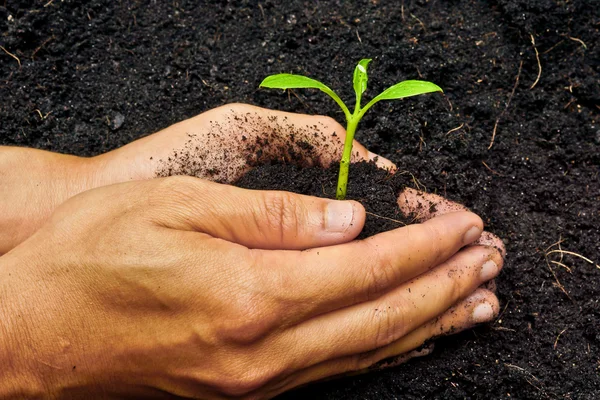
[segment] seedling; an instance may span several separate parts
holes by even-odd
[[[362,59],[355,68],[353,76],[353,85],[356,96],[356,101],[354,112],[350,113],[349,109],[336,93],[327,86],[316,80],[304,76],[291,74],[278,74],[269,76],[263,80],[259,87],[282,89],[311,88],[319,89],[329,95],[340,107],[345,115],[347,124],[345,141],[340,166],[336,196],[337,200],[343,200],[346,195],[350,161],[353,141],[358,124],[364,115],[373,105],[381,100],[393,100],[438,91],[443,92],[440,87],[430,82],[417,80],[407,80],[393,85],[368,102],[365,106],[361,107],[361,95],[367,90],[367,68],[372,59]]]

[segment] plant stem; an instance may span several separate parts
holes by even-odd
[[[347,122],[346,136],[344,146],[342,158],[341,157],[336,196],[336,200],[344,200],[346,196],[350,162],[351,158],[353,141],[355,133],[360,117],[353,115]]]

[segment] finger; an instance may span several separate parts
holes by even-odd
[[[373,236],[364,240],[334,246],[317,248],[293,255],[288,252],[260,252],[256,253],[257,265],[263,266],[263,278],[268,288],[267,293],[271,293],[278,303],[286,304],[288,313],[282,317],[282,324],[293,324],[313,316],[379,297],[383,293],[415,277],[447,260],[461,248],[479,236],[482,228],[482,222],[477,215],[466,212],[445,215],[420,224],[407,226]]]
[[[279,387],[273,387],[269,393],[275,395],[291,389],[308,383],[342,375],[366,373],[371,371],[393,367],[406,362],[413,358],[425,356],[431,353],[433,349],[433,344],[427,342],[437,337],[454,334],[471,328],[475,325],[492,321],[498,315],[499,309],[498,301],[494,294],[484,289],[478,289],[466,299],[460,302],[448,310],[438,318],[417,328],[402,338],[384,347],[368,352],[327,361],[300,371],[290,376]]]
[[[349,307],[314,318],[291,329],[291,335],[297,338],[306,338],[301,348],[306,349],[305,367],[321,361],[370,351],[393,343],[418,327],[434,319],[459,301],[475,291],[478,286],[494,278],[498,273],[502,265],[502,257],[495,249],[476,246],[463,250],[442,265],[406,283],[376,299]]]
[[[376,154],[369,151],[361,144],[355,140],[353,140],[353,150],[351,160],[351,162],[368,161],[373,161],[380,168],[385,169],[393,173],[398,169],[395,164],[389,160]],[[340,157],[330,161],[330,163],[338,162],[341,157],[341,153],[336,155]],[[345,129],[344,134],[345,136]]]
[[[346,133],[346,129],[335,120],[329,117],[283,112],[251,106],[241,105],[242,109],[245,116],[250,116],[250,120],[261,126],[261,130],[249,130],[240,125],[235,131],[244,133],[246,143],[255,141],[260,147],[260,153],[256,152],[257,147],[252,145],[245,147],[251,160],[258,165],[277,160],[284,159],[288,162],[306,166],[318,165],[327,168],[341,159]],[[369,151],[354,139],[351,162],[374,161],[378,167],[390,170],[395,170],[395,165],[390,161]],[[231,112],[238,115],[238,119],[233,121],[240,121],[239,115],[240,111],[234,108]],[[230,108],[230,106],[224,106],[225,109]]]
[[[253,167],[277,161],[300,166],[317,166],[328,167],[340,160],[346,131],[338,122],[328,117],[281,112],[243,104],[229,104],[209,111],[169,127],[162,131],[139,140],[112,153],[111,159],[118,161],[114,173],[119,174],[119,168],[126,169],[128,164],[123,165],[118,160],[133,160],[136,165],[148,165],[154,176],[188,175],[218,182],[234,183]],[[373,160],[382,168],[395,169],[393,163],[368,151],[355,141],[352,161]],[[173,149],[163,156],[156,156],[164,153],[166,149]]]
[[[468,211],[468,208],[458,203],[449,200],[441,196],[416,190],[407,187],[398,197],[397,201],[400,209],[406,216],[418,222],[422,222],[444,214],[460,211]],[[496,247],[505,257],[506,251],[503,241],[497,236],[489,232],[483,232],[480,238],[472,244]]]
[[[312,383],[323,381],[327,381],[348,376],[357,375],[364,372],[350,369],[344,369],[348,363],[344,363],[341,359],[325,362],[314,366],[294,373],[282,380],[275,382],[271,385],[262,389],[261,392],[266,394],[265,398],[272,398],[280,394],[306,385]],[[398,365],[409,361],[415,358],[424,357],[432,353],[435,345],[431,343],[423,346],[418,349],[396,357]]]
[[[470,245],[474,245],[473,246],[477,245],[488,246],[496,248],[502,255],[504,258],[506,255],[506,248],[503,241],[497,236],[490,232],[484,231],[479,238]]]
[[[425,221],[439,215],[460,211],[468,211],[468,208],[458,203],[446,199],[438,195],[427,193],[410,188],[406,188],[399,194],[397,202],[400,209],[406,216],[420,222]]]
[[[455,334],[471,328],[476,325],[493,321],[499,312],[499,303],[497,297],[490,291],[479,287],[475,292],[449,309],[437,318],[419,327],[400,339],[388,345],[363,355],[351,357],[345,361],[356,364],[363,373],[373,369],[381,369],[398,365],[402,362],[395,362],[395,357],[400,356],[423,345],[428,341],[443,336]],[[386,360],[385,364],[380,362]]]
[[[152,214],[156,222],[171,229],[190,230],[200,232],[254,249],[302,249],[333,245],[347,242],[355,238],[363,228],[366,213],[360,203],[353,201],[341,201],[319,198],[280,191],[254,191],[210,182],[190,177],[171,177],[164,179],[159,188],[152,191]]]

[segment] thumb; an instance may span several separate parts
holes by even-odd
[[[153,216],[154,222],[173,229],[190,230],[205,233],[214,237],[237,243],[250,248],[267,249],[298,250],[344,243],[354,239],[362,230],[365,220],[365,211],[362,205],[355,201],[342,201],[326,199],[280,191],[261,191],[244,189],[191,177],[179,176],[161,179],[161,189],[153,191]]]

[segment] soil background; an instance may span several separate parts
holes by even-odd
[[[423,187],[469,206],[484,218],[488,229],[505,239],[508,252],[505,268],[497,282],[503,313],[494,324],[437,341],[435,354],[386,371],[313,385],[281,396],[285,398],[360,399],[461,399],[465,398],[574,399],[600,399],[600,268],[574,256],[551,254],[548,261],[559,261],[571,269],[546,261],[545,250],[560,240],[561,248],[600,261],[600,3],[596,0],[398,1],[116,1],[0,1],[0,45],[20,59],[20,64],[0,48],[0,144],[27,146],[86,156],[102,153],[214,107],[237,101],[288,111],[326,114],[343,121],[336,104],[320,92],[296,91],[294,96],[256,88],[265,75],[281,72],[305,74],[324,81],[345,99],[353,100],[351,75],[359,58],[373,58],[367,97],[402,79],[427,79],[440,85],[446,93],[378,104],[362,121],[357,139],[415,176]]]

